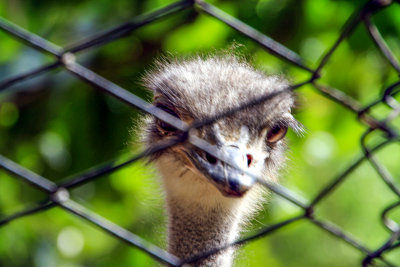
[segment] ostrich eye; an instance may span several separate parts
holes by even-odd
[[[158,119],[157,124],[164,132],[176,132],[177,130],[176,128],[169,124],[161,120],[159,120]],[[179,117],[175,111],[162,104],[156,104],[156,107],[159,108],[175,117],[179,118]]]
[[[285,135],[288,129],[287,126],[283,126],[283,125],[278,124],[276,125],[275,125],[271,128],[268,130],[267,137],[267,142],[272,143],[274,143],[282,139]]]

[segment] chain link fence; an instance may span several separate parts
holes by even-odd
[[[0,81],[0,93],[15,84],[25,80],[33,78],[57,68],[62,68],[101,91],[112,96],[134,108],[144,111],[186,133],[167,143],[157,144],[119,164],[107,164],[95,167],[60,182],[56,183],[29,170],[5,157],[0,154],[0,168],[31,186],[43,191],[49,198],[27,209],[0,219],[0,227],[4,227],[9,223],[20,218],[58,207],[89,222],[128,244],[140,249],[162,263],[174,266],[180,266],[213,254],[232,246],[237,246],[268,235],[281,228],[298,221],[305,220],[337,237],[338,242],[345,242],[360,251],[364,256],[361,266],[369,266],[379,263],[389,266],[400,266],[386,259],[385,255],[400,247],[400,225],[388,217],[389,213],[400,206],[400,187],[394,177],[374,155],[379,150],[400,140],[398,130],[390,124],[400,113],[400,104],[394,97],[400,90],[400,80],[385,89],[382,97],[365,106],[341,91],[320,82],[320,74],[341,43],[352,34],[354,29],[360,24],[364,24],[377,47],[396,72],[400,75],[400,65],[371,19],[375,13],[400,3],[399,1],[379,0],[369,1],[348,19],[336,41],[325,53],[316,68],[311,68],[305,64],[301,57],[284,46],[246,24],[205,1],[183,0],[147,14],[143,15],[116,27],[96,34],[69,47],[60,47],[0,17],[0,29],[38,51],[53,56],[53,61],[31,71],[7,78]],[[258,179],[257,181],[276,194],[302,209],[302,214],[261,229],[258,233],[239,240],[225,247],[214,248],[208,252],[191,259],[180,259],[149,242],[93,212],[70,198],[69,190],[91,182],[101,176],[111,173],[147,156],[182,142],[190,142],[197,147],[215,155],[201,140],[188,139],[186,134],[192,128],[200,127],[245,108],[268,100],[283,92],[296,90],[306,85],[310,85],[327,98],[338,103],[355,114],[358,120],[369,128],[360,139],[364,154],[330,181],[314,198],[307,200],[301,198],[287,188]],[[264,96],[258,99],[227,111],[214,117],[188,125],[99,75],[75,61],[75,53],[80,52],[109,43],[129,35],[139,28],[185,9],[192,9],[197,12],[207,14],[219,20],[254,41],[271,54],[288,62],[294,66],[309,72],[309,78],[273,94]],[[390,232],[390,237],[377,248],[372,249],[329,221],[319,218],[314,212],[317,205],[344,182],[363,162],[369,162],[389,189],[398,196],[399,200],[382,211],[381,220]],[[378,119],[371,114],[371,109],[381,103],[392,109],[385,119]],[[381,142],[370,147],[365,140],[374,132],[381,132],[383,137]]]

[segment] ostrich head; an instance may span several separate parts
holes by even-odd
[[[211,147],[232,164],[227,164],[216,157],[195,147],[189,142],[182,143],[154,155],[152,160],[156,162],[161,173],[165,192],[169,219],[168,240],[169,251],[182,258],[189,258],[197,254],[205,252],[233,241],[237,236],[244,221],[252,215],[263,198],[261,187],[255,183],[255,177],[275,182],[278,171],[284,162],[284,152],[285,148],[284,137],[289,126],[299,130],[299,125],[292,116],[290,111],[294,104],[294,98],[290,92],[286,91],[262,103],[247,108],[189,132],[189,139],[194,136],[208,142]],[[156,69],[145,77],[145,86],[154,93],[154,105],[189,124],[215,116],[240,105],[289,87],[287,81],[277,76],[266,76],[242,60],[234,56],[210,56],[204,58],[198,57],[186,60],[159,63]],[[148,145],[173,138],[180,134],[179,130],[166,123],[154,118],[148,118],[146,123],[145,140]],[[230,266],[232,250],[227,250],[194,263],[194,265],[214,266]]]

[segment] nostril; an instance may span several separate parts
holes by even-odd
[[[253,160],[253,159],[252,155],[248,154],[246,155],[247,157],[247,164],[249,168],[251,164]]]
[[[205,156],[207,161],[211,164],[215,165],[217,162],[217,158],[206,152],[205,151]]]

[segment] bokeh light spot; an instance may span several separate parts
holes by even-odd
[[[61,254],[66,257],[70,258],[74,257],[78,255],[82,252],[84,245],[84,238],[80,230],[74,227],[65,227],[59,234],[57,240],[57,247]]]

